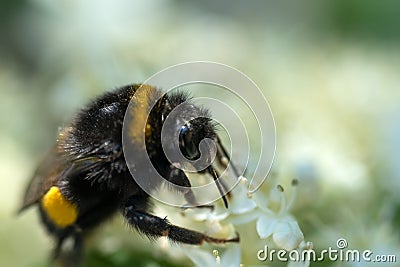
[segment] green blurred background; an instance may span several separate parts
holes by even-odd
[[[0,239],[0,266],[45,266],[51,245],[32,209],[19,218],[15,214],[25,186],[40,159],[52,145],[58,128],[92,97],[117,86],[143,81],[155,72],[174,64],[195,60],[217,61],[237,68],[252,78],[263,91],[275,116],[277,131],[277,149],[272,178],[266,182],[286,184],[295,177],[300,181],[298,196],[293,212],[307,240],[313,241],[315,249],[334,247],[338,238],[346,237],[350,248],[369,249],[380,254],[396,254],[399,263],[400,239],[400,24],[400,2],[395,0],[285,1],[102,1],[0,0],[0,115],[0,178]],[[148,241],[129,231],[117,217],[95,235],[87,266],[179,266],[191,263],[177,251],[156,251]],[[260,241],[243,252],[243,264],[257,266],[256,250],[262,248]],[[359,263],[338,263],[324,262],[313,266],[365,266]],[[380,266],[400,266],[387,263]],[[247,227],[254,230],[253,223]]]

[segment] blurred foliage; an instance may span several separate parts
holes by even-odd
[[[350,1],[342,0],[337,1],[331,1],[330,6],[332,14],[329,19],[331,23],[331,28],[333,32],[351,39],[360,38],[364,38],[371,41],[385,42],[388,41],[394,41],[398,42],[400,39],[400,34],[398,10],[400,9],[400,3],[395,0],[386,0],[377,2],[372,0],[365,1],[361,0],[354,0]]]

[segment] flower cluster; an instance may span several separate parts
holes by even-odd
[[[296,249],[302,250],[305,244],[303,234],[296,220],[289,212],[294,202],[296,195],[297,180],[293,180],[292,184],[293,188],[291,197],[288,201],[282,186],[278,185],[270,191],[268,195],[264,195],[261,190],[254,193],[250,193],[248,180],[241,176],[237,185],[232,192],[232,198],[229,209],[221,212],[202,213],[194,215],[194,219],[204,221],[207,226],[207,234],[225,237],[234,232],[234,226],[246,224],[256,220],[256,230],[260,239],[266,239],[271,238],[277,247],[288,251]],[[239,244],[237,245],[231,245],[220,255],[218,250],[211,251],[207,251],[196,248],[191,248],[185,247],[184,252],[197,266],[216,266],[220,267],[227,266],[245,266],[241,262],[241,248]],[[309,262],[297,263],[289,263],[289,266],[308,266]]]

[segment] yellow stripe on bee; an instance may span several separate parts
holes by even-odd
[[[147,119],[150,112],[150,108],[151,103],[149,103],[149,96],[157,89],[147,84],[137,85],[135,93],[132,98],[134,104],[131,108],[130,113],[133,120],[132,122],[129,122],[130,138],[131,136],[133,142],[140,146],[143,146],[145,141],[144,139],[145,135],[149,136],[151,132],[151,127],[147,123]]]
[[[61,193],[58,187],[52,186],[48,191],[41,199],[41,204],[45,212],[50,220],[58,227],[63,228],[71,225],[75,223],[77,219],[78,215],[78,210],[76,205],[65,198]]]

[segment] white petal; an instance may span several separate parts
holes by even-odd
[[[221,221],[225,219],[229,216],[229,212],[225,211],[226,212],[218,213],[210,213],[209,217],[206,219],[211,220],[213,219]]]
[[[258,218],[262,213],[258,210],[252,210],[254,211],[250,211],[250,212],[237,215],[233,215],[227,218],[227,222],[229,222],[235,225],[239,225],[247,223],[252,221]]]
[[[212,219],[218,220],[222,220],[226,219],[229,215],[229,212],[224,208],[223,212],[218,210],[211,212],[207,209],[189,209],[184,211],[184,216],[185,216],[194,220],[197,221],[214,220]]]
[[[238,245],[231,245],[223,254],[221,260],[221,266],[226,267],[237,267],[240,265],[241,261],[241,253],[240,246]]]
[[[206,232],[208,235],[219,238],[228,238],[230,235],[235,234],[235,229],[233,225],[228,223],[229,224],[225,223],[221,224],[219,221],[215,220],[211,221],[206,221],[205,224],[207,229]]]
[[[292,250],[298,247],[299,245],[304,239],[303,233],[301,231],[296,221],[279,221],[274,230],[273,237],[274,242],[280,247],[286,250]]]
[[[244,185],[240,183],[238,183],[232,192],[232,201],[231,201],[229,210],[234,214],[239,214],[247,212],[253,209],[257,206],[253,199],[249,198],[247,193],[248,193],[247,187]]]
[[[278,222],[279,221],[275,218],[269,216],[263,215],[259,217],[259,218],[257,221],[256,227],[258,235],[263,239],[269,237],[273,232]]]

